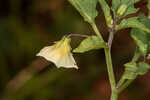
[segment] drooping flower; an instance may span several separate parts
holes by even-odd
[[[67,68],[74,68],[78,69],[78,68],[74,59],[71,52],[71,47],[70,45],[71,39],[66,37],[64,37],[59,41],[55,42],[55,44],[51,46],[44,47],[37,55],[38,56],[44,57],[45,59],[54,63],[58,68],[62,67]]]

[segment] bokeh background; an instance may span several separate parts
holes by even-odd
[[[54,44],[52,42],[59,40],[63,35],[71,33],[89,34],[90,35],[94,34],[93,30],[88,24],[84,22],[82,18],[76,10],[65,0],[0,0],[0,100],[109,100],[110,92],[110,88],[107,73],[104,51],[102,50],[91,51],[83,54],[73,54],[79,66],[79,70],[73,69],[65,69],[63,68],[57,69],[54,64],[51,63],[42,58],[36,56],[37,53],[45,46]],[[121,75],[124,70],[123,64],[131,60],[135,49],[135,44],[129,34],[130,29],[126,29],[120,31],[116,33],[112,49],[112,56],[116,79],[119,80]],[[134,82],[120,95],[119,100],[150,100],[150,72],[142,76],[141,76]],[[107,41],[108,33],[104,18],[103,13],[100,7],[98,6],[99,15],[96,19],[96,22],[105,40]],[[141,8],[139,12],[147,13],[146,2],[140,2],[134,6]],[[77,46],[83,38],[74,37],[71,44],[73,49]],[[110,5],[111,0],[108,0]]]

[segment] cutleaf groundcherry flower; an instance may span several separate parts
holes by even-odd
[[[71,47],[70,45],[71,39],[64,36],[60,41],[55,42],[55,44],[51,46],[44,47],[37,55],[38,56],[44,57],[45,59],[54,63],[58,68],[62,67],[67,68],[74,68],[78,69],[78,68],[74,59],[71,52]]]

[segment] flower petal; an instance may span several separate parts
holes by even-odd
[[[60,57],[60,56],[55,49],[54,46],[46,46],[48,47],[44,47],[36,56],[40,56],[45,58],[46,60],[56,63]]]
[[[68,68],[74,68],[78,69],[77,65],[71,53],[70,53],[66,55],[61,57],[58,61],[57,63],[56,61],[56,67],[57,65],[59,69],[61,67]]]

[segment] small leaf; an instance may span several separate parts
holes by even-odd
[[[121,16],[125,16],[129,14],[131,14],[137,12],[138,9],[136,8],[134,8],[134,4],[140,0],[121,0],[120,5],[117,10],[116,12],[117,12],[116,16],[121,17]]]
[[[95,50],[97,49],[106,48],[107,47],[106,43],[102,40],[100,40],[100,38],[96,36],[93,36],[89,37],[83,40],[78,47],[73,50],[73,52],[78,53],[83,53],[91,50]]]
[[[150,52],[150,33],[146,32],[136,28],[133,28],[131,32],[131,35],[133,39],[134,39],[136,43],[139,48],[140,52],[144,55],[145,55]],[[140,24],[141,23],[147,27],[150,28],[150,19],[149,19],[145,16],[142,14],[140,14],[139,17]]]
[[[123,75],[123,78],[126,79],[134,79],[138,76],[136,75],[142,75],[146,73],[146,71],[147,73],[149,69],[150,71],[150,65],[144,62],[139,62],[137,65],[136,62],[130,62],[126,64],[125,65],[125,71]]]
[[[113,20],[110,12],[110,8],[108,4],[107,4],[105,0],[98,0],[104,13],[104,14],[106,21],[106,22],[109,27],[112,27],[113,25]]]
[[[135,28],[134,29],[133,28],[131,32],[131,36],[135,41],[136,43],[139,48],[139,50],[143,53],[141,54],[146,55],[148,50],[148,41],[147,34],[145,32]]]
[[[68,0],[79,12],[84,18],[84,20],[88,22],[89,23],[93,23],[95,19],[95,18],[98,14],[96,8],[97,0]]]
[[[126,14],[125,12],[124,16],[135,13],[140,9],[134,7],[134,5],[130,5],[127,9]]]
[[[144,62],[140,62],[140,64],[139,62],[137,66],[138,66],[137,74],[140,75],[142,75],[146,73],[146,71],[147,73],[149,69],[150,71],[150,65]]]
[[[140,51],[138,46],[137,45],[135,52],[135,53],[132,59],[132,62],[136,62],[142,54]]]
[[[130,28],[137,28],[146,32],[149,32],[150,34],[150,29],[148,28],[143,24],[139,21],[138,22],[137,17],[131,17],[133,18],[124,19],[118,26],[117,24],[117,29]]]
[[[112,0],[112,8],[113,12],[116,12],[120,5],[121,1],[122,0]]]
[[[138,69],[136,63],[137,62],[130,62],[126,64],[125,65],[125,71],[123,75],[123,78],[126,79],[135,79],[137,75],[137,73],[136,73]]]
[[[139,21],[143,24],[148,28],[150,29],[150,19],[146,16],[143,14],[139,14]]]

